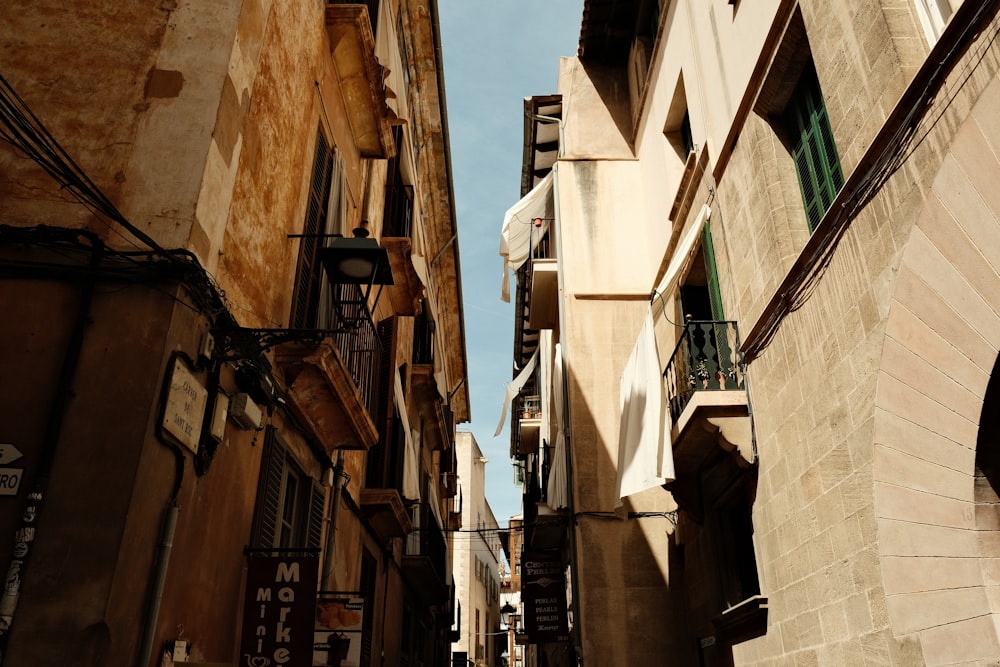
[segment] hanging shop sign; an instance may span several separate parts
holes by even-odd
[[[361,667],[361,650],[363,633],[364,599],[359,593],[320,593],[316,608],[313,661],[312,666],[317,667],[335,665],[339,667]]]
[[[179,356],[174,361],[161,426],[193,452],[197,454],[209,392],[191,372]]]
[[[561,558],[558,553],[535,552],[524,552],[521,561],[521,599],[524,606],[526,632],[531,643],[540,643],[561,642],[569,640],[565,577]]]
[[[311,664],[318,578],[318,559],[313,557],[251,555],[248,565],[239,665],[243,667],[272,667],[284,665],[295,666]]]

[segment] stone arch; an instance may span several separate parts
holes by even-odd
[[[874,498],[882,579],[889,621],[894,636],[918,639],[927,665],[946,665],[994,659],[1000,654],[1000,518],[997,500],[992,455],[1000,461],[1000,201],[1000,128],[989,113],[1000,105],[1000,82],[994,80],[956,131],[905,244],[889,307],[875,403]],[[998,452],[976,454],[988,440]]]

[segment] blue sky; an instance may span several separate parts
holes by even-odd
[[[486,490],[488,500],[500,525],[506,525],[508,516],[520,512],[520,490],[513,485],[513,473],[509,460],[509,420],[500,436],[492,437],[500,417],[505,383],[511,380],[513,352],[513,308],[499,299],[503,265],[498,253],[499,233],[504,213],[519,197],[523,134],[523,98],[555,93],[560,56],[575,56],[584,0],[439,0],[447,102],[460,247],[472,421],[458,428],[472,432],[481,449],[488,458]]]

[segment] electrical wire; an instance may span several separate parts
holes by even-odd
[[[958,83],[945,91],[938,114],[928,121],[928,114],[953,67],[953,62],[964,54],[971,39],[986,29],[978,27],[989,9],[996,12],[996,1],[978,5],[974,15],[964,22],[952,21],[963,28],[947,53],[942,56],[890,136],[885,145],[838,207],[828,212],[830,223],[820,225],[818,241],[809,256],[805,258],[804,269],[778,297],[778,305],[769,311],[755,338],[746,344],[745,359],[749,364],[770,345],[785,318],[804,306],[814,292],[833,259],[835,251],[853,220],[865,206],[875,198],[887,182],[912,156],[954,101],[959,91],[973,74],[1000,33],[995,15],[989,27],[991,34],[980,43],[979,50],[967,63]],[[919,133],[922,124],[925,130]]]

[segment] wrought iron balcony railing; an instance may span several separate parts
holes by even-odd
[[[379,379],[382,344],[359,286],[351,284],[337,284],[332,287],[329,311],[325,312],[321,327],[336,330],[332,338],[359,391],[370,416],[374,419],[377,414],[380,384]]]
[[[536,419],[541,417],[541,398],[539,395],[521,396],[520,403],[521,418],[526,419]]]
[[[414,557],[426,559],[431,568],[438,577],[440,584],[444,584],[447,564],[447,544],[435,518],[429,503],[421,502],[411,508],[414,531],[407,537],[405,552],[405,557]]]
[[[664,371],[667,387],[667,399],[672,419],[675,423],[696,391],[710,391],[745,390],[745,377],[737,325],[734,321],[692,321],[686,323],[683,333]]]

